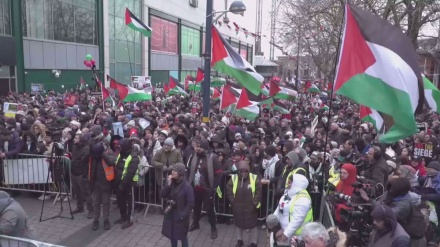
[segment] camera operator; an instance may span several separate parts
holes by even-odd
[[[410,237],[412,246],[426,246],[426,240],[424,236],[427,224],[423,216],[420,211],[416,206],[420,205],[420,201],[415,206],[413,196],[420,200],[420,199],[417,194],[410,194],[411,185],[408,179],[398,177],[396,178],[391,178],[387,186],[387,191],[380,198],[377,203],[375,200],[369,198],[367,194],[363,189],[358,189],[362,199],[375,206],[380,203],[382,203],[390,207],[396,215],[397,220],[405,230]]]
[[[346,163],[341,166],[340,173],[340,180],[336,187],[336,192],[342,194],[342,195],[351,197],[353,194],[355,188],[351,185],[356,181],[357,171],[357,170],[355,166],[349,163]],[[341,208],[342,209],[350,209],[350,208],[347,204],[347,200],[343,200],[339,201],[339,200],[334,203],[336,203],[335,208],[335,218],[337,222],[341,225],[341,229],[343,229],[347,222],[342,219],[340,215]]]
[[[363,176],[366,180],[374,185],[381,184],[385,187],[387,183],[388,175],[388,165],[386,161],[383,156],[382,150],[377,146],[371,146],[367,152],[368,162],[367,168],[363,170]]]
[[[373,210],[371,214],[373,221],[373,230],[370,236],[369,247],[410,247],[410,238],[401,225],[397,222],[396,215],[390,207],[386,205],[378,204]]]
[[[188,232],[191,212],[194,206],[194,193],[192,187],[185,177],[185,165],[179,162],[172,166],[171,174],[168,176],[166,185],[163,188],[160,193],[161,197],[167,200],[167,206],[164,211],[164,218],[162,228],[162,235],[170,239],[172,247],[177,247],[178,240],[182,241],[182,247],[189,247],[187,236]]]

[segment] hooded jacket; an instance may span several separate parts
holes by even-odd
[[[35,239],[35,235],[34,231],[30,225],[27,215],[21,205],[9,196],[9,194],[3,191],[0,191],[0,234],[9,236],[26,238],[31,239]]]
[[[81,133],[80,141],[78,144],[74,144],[73,146],[71,164],[71,171],[72,175],[76,176],[83,175],[87,175],[88,171],[88,163],[90,154],[90,150],[83,135]]]
[[[115,171],[115,182],[121,186],[119,187],[125,188],[127,185],[131,185],[133,182],[133,178],[135,175],[138,168],[139,162],[140,164],[139,153],[140,151],[134,148],[130,140],[128,139],[122,139],[120,142],[121,150],[119,155],[119,159],[116,164]],[[132,158],[128,166],[126,175],[122,178],[126,160],[130,154]]]
[[[293,202],[292,198],[293,199],[299,192],[307,189],[309,183],[306,177],[302,175],[298,174],[294,174],[292,184],[290,188],[286,193],[280,200],[278,206],[275,211],[274,214],[278,219],[282,228],[287,239],[291,239],[294,235],[294,234],[303,224],[307,214],[311,207],[311,199],[305,197],[301,197],[296,200],[295,203],[293,212],[289,212]],[[291,220],[289,223],[289,218]]]

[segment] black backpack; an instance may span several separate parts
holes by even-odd
[[[415,239],[415,240],[423,238],[427,230],[428,222],[427,222],[425,217],[422,213],[419,207],[417,207],[411,204],[410,214],[409,215],[407,219],[405,224],[402,225],[402,226],[406,232],[407,232],[411,239]]]

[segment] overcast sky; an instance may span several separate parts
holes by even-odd
[[[247,39],[243,34],[237,35],[234,30],[233,22],[235,22],[242,27],[252,32],[255,32],[256,24],[256,0],[242,0],[246,6],[247,10],[243,16],[231,14],[227,14],[230,20],[231,31],[229,31],[227,27],[224,26],[220,27],[222,32],[226,33],[231,36],[236,37],[242,40],[249,42],[254,43],[250,35]],[[263,12],[262,35],[267,35],[267,38],[262,37],[262,49],[264,53],[265,58],[269,60],[270,50],[269,40],[270,34],[270,15],[272,0],[263,0]],[[433,24],[426,24],[423,28],[422,34],[430,36],[438,36],[438,23]],[[225,9],[225,1],[223,0],[214,0],[214,9],[217,11]],[[276,47],[275,49],[275,59],[282,54]],[[228,3],[228,7],[234,0],[225,0],[229,2]]]

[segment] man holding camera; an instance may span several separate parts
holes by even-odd
[[[187,235],[189,227],[190,215],[194,205],[194,193],[190,184],[185,177],[186,169],[184,164],[179,162],[173,165],[171,172],[167,179],[167,183],[161,191],[161,198],[166,199],[167,205],[164,211],[164,218],[162,226],[162,235],[170,239],[172,247],[177,247],[178,241],[182,241],[182,247],[189,247]]]
[[[388,165],[385,159],[384,159],[382,151],[380,147],[376,146],[371,146],[368,151],[367,154],[369,165],[363,172],[363,175],[366,180],[374,185],[381,184],[385,188],[387,183],[388,177]],[[380,192],[379,195],[381,194]]]

